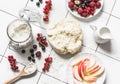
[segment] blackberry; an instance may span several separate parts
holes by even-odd
[[[23,53],[23,55],[26,51],[24,49],[20,51]]]
[[[37,45],[33,45],[33,49],[37,49]]]
[[[83,8],[85,8],[85,4],[83,4],[85,3],[81,4],[81,8],[85,9]]]
[[[41,0],[38,1],[42,4],[43,1]]]
[[[32,58],[29,56],[28,55],[28,59],[30,62]]]
[[[44,36],[41,38],[44,40],[46,40],[46,37]]]
[[[32,62],[35,62],[35,59],[32,59]]]
[[[30,51],[29,49],[30,53],[34,53],[34,49],[30,49]]]
[[[40,47],[43,49],[41,50],[45,52],[46,49],[45,46]]]
[[[31,53],[31,55],[34,59],[34,53]]]
[[[40,3],[38,2],[36,2],[36,6],[39,7],[40,7]]]

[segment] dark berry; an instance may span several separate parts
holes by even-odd
[[[32,0],[31,0],[32,2],[34,1]]]
[[[42,46],[42,51],[46,52],[44,51],[46,50],[45,46]]]
[[[28,56],[28,60],[31,61],[32,57],[31,59],[31,56]]]
[[[33,45],[33,49],[37,49],[37,45]]]
[[[36,2],[36,6],[39,7],[40,7],[40,3],[38,2]]]
[[[34,53],[34,49],[30,49],[30,53]]]
[[[31,53],[31,55],[34,59],[34,53]]]
[[[42,4],[43,1],[41,0],[38,1]]]
[[[83,4],[85,3],[81,4],[81,8],[85,9],[83,8],[85,8],[85,4]]]
[[[20,51],[23,53],[23,55],[26,51],[24,49]]]
[[[46,37],[44,36],[41,38],[44,40],[46,40]]]
[[[32,59],[32,62],[35,62],[35,59]]]

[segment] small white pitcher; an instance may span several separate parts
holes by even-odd
[[[90,26],[93,28],[94,27],[94,37],[96,42],[100,44],[103,44],[109,42],[112,38],[111,32],[110,31],[108,27],[106,26],[99,28],[99,30],[96,26]]]

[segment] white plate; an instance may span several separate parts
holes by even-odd
[[[73,81],[74,77],[73,79],[72,68],[73,62],[75,62],[75,60],[78,61],[82,59],[89,58],[93,58],[97,61],[96,62],[101,64],[102,67],[103,65],[103,64],[100,60],[99,58],[92,54],[88,53],[80,53],[78,54],[71,59],[68,64],[67,71],[67,75],[66,79],[67,77],[67,82],[70,84],[74,84]],[[101,75],[103,76],[101,76],[97,79],[96,84],[103,84],[105,80],[106,76],[106,71],[103,71],[105,72]]]
[[[100,8],[95,10],[95,12],[93,16],[91,15],[87,17],[83,17],[80,15],[79,15],[77,11],[71,11],[71,10],[68,6],[68,2],[71,0],[67,0],[66,3],[67,8],[70,13],[76,17],[80,19],[86,19],[84,20],[90,19],[94,17],[100,13],[103,7],[103,2],[105,1],[101,0],[100,0],[101,4],[101,7]]]

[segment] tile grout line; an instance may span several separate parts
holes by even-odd
[[[66,83],[68,83],[55,77],[45,73],[41,73],[43,74],[50,77],[55,79],[61,82]]]
[[[42,75],[42,73],[38,71],[40,74],[40,75],[36,83],[37,84],[39,84],[40,79]]]
[[[1,9],[0,10],[0,11],[7,14],[12,16],[16,18],[18,18],[18,17],[8,12]]]
[[[26,8],[29,2],[29,0],[27,0],[27,2],[25,6]]]
[[[107,26],[109,22],[112,14],[112,12],[115,6],[116,2],[116,0],[115,0],[112,8],[108,19],[106,24]]]
[[[110,58],[116,61],[120,62],[120,58],[115,58],[113,57],[100,52],[101,51],[97,51],[97,53],[101,54]]]

